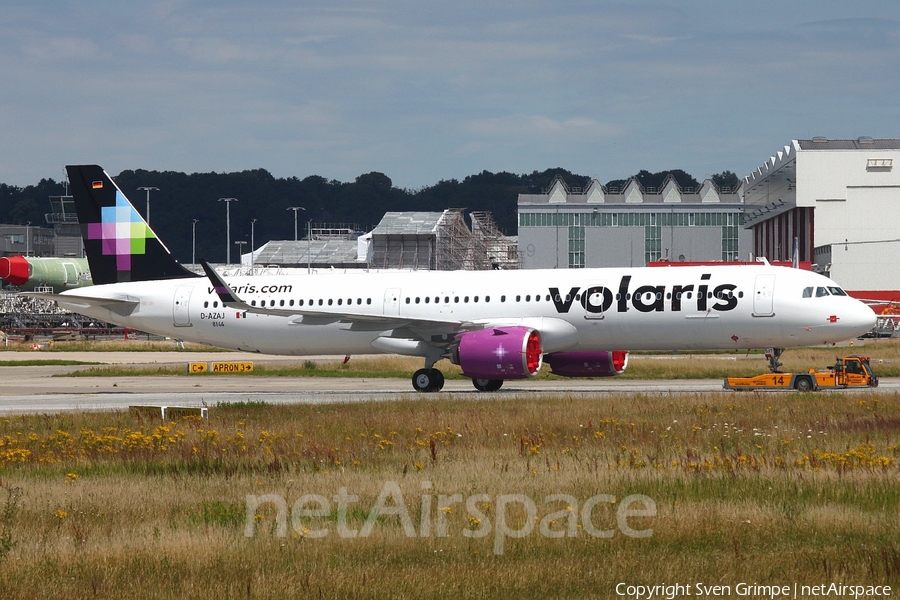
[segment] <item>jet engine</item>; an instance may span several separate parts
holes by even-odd
[[[551,372],[556,375],[567,377],[605,377],[618,375],[624,372],[627,365],[628,357],[628,351],[567,351],[548,354],[545,359],[551,367]]]
[[[542,362],[542,348],[540,335],[537,330],[522,326],[509,326],[492,328],[462,333],[457,336],[458,343],[452,352],[451,361],[461,366],[464,375],[473,379],[495,380],[514,379],[522,379],[534,376],[540,370]]]

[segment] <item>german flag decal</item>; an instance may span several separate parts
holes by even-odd
[[[103,187],[103,181],[95,181],[93,182],[92,183],[92,188],[95,189],[102,189]]]

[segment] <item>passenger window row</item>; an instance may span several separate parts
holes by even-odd
[[[423,297],[417,296],[414,297],[408,296],[404,299],[406,304],[431,304],[429,303],[437,304],[444,303],[442,304],[475,303],[479,303],[481,296],[456,296],[452,297],[448,296],[443,297],[439,296],[432,297],[428,296]],[[553,298],[548,294],[545,296],[538,294],[533,295],[529,294],[523,296],[519,295],[515,295],[515,302],[538,302],[542,300],[549,302]],[[507,295],[501,295],[499,301],[504,304],[507,300]],[[487,303],[491,302],[491,296],[483,296],[483,302]]]
[[[372,305],[372,298],[350,298],[330,299],[311,299],[307,301],[303,299],[274,300],[250,300],[250,306],[277,307],[351,306]],[[405,304],[423,304],[479,303],[481,296],[456,296],[452,297],[446,296],[405,297]],[[554,298],[549,294],[544,295],[538,294],[515,295],[515,302],[538,302],[542,301],[550,302]],[[823,296],[831,294],[836,295],[847,295],[841,288],[827,288],[820,287],[816,289],[816,296]],[[203,308],[219,308],[219,301],[204,301]],[[733,292],[727,291],[715,295],[719,298],[730,298],[734,296]],[[803,298],[811,297],[813,293],[813,287],[803,289]],[[676,298],[681,299],[682,295],[688,300],[692,298],[692,292],[677,293]],[[500,302],[504,304],[507,300],[507,295],[500,295]],[[483,296],[483,302],[487,303],[491,302],[491,296]],[[580,302],[582,294],[575,294],[575,301]],[[555,302],[562,302],[561,295],[556,295]],[[616,301],[620,300],[621,294],[617,293],[614,297]],[[633,294],[627,293],[625,298],[630,301]],[[666,300],[671,299],[672,293],[666,293]],[[565,302],[571,301],[571,295],[566,295]],[[743,297],[743,292],[738,292],[737,297]],[[713,298],[712,292],[708,292],[708,297]],[[659,292],[656,299],[661,299]]]
[[[303,299],[296,300],[292,299],[284,300],[269,300],[267,305],[267,300],[260,300],[259,305],[255,299],[250,301],[250,306],[271,307],[282,307],[325,306],[331,306],[336,305],[341,306],[345,305],[345,301],[342,297],[337,299],[309,299],[308,303]],[[220,305],[218,301],[213,301],[210,305],[210,301],[204,301],[203,308],[216,308]],[[346,298],[346,304],[348,306],[354,305],[354,298]],[[355,305],[362,305],[364,301],[362,298],[355,298]],[[365,305],[372,305],[372,298],[366,298]]]

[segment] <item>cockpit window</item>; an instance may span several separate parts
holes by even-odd
[[[829,295],[829,294],[828,290],[824,287],[817,287],[816,290],[816,297],[824,297]]]
[[[847,296],[846,292],[842,289],[838,287],[831,286],[828,289],[831,294],[831,295],[838,296]]]
[[[804,298],[811,298],[813,293],[813,287],[807,287],[803,289],[802,296]]]

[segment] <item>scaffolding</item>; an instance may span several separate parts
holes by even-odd
[[[439,213],[387,213],[372,233],[372,267],[381,269],[386,268],[444,270],[470,270],[515,269],[519,264],[515,239],[501,234],[490,212],[478,211],[471,213],[472,229],[466,225],[465,208],[452,208]]]
[[[54,229],[55,237],[55,245],[54,256],[61,256],[84,257],[82,238],[76,211],[74,207],[74,201],[72,196],[49,196],[51,212],[45,214],[46,223]]]
[[[312,240],[354,240],[360,235],[361,230],[358,224],[334,223],[310,223],[307,236]]]
[[[380,269],[398,269],[431,270],[436,268],[435,231],[444,213],[430,212],[387,212],[371,233],[371,250],[370,267]]]
[[[503,236],[489,211],[476,211],[471,213],[472,227],[467,226],[465,208],[452,208],[439,212],[388,212],[368,235],[359,236],[356,225],[327,225],[309,226],[306,239],[297,241],[270,241],[254,253],[254,264],[289,267],[394,269],[415,270],[479,270],[519,268],[516,237]]]
[[[499,229],[490,211],[472,211],[470,215],[473,235],[478,240],[480,245],[479,254],[485,257],[489,264],[488,268],[505,270],[520,269],[521,263],[518,248],[517,237],[503,235]]]
[[[103,322],[61,308],[53,301],[14,292],[0,291],[0,331],[12,335],[57,335],[63,332],[98,335],[123,330]],[[34,291],[53,291],[38,289]]]
[[[464,209],[447,209],[442,215],[435,228],[435,270],[484,270],[476,248],[477,240],[465,222]]]

